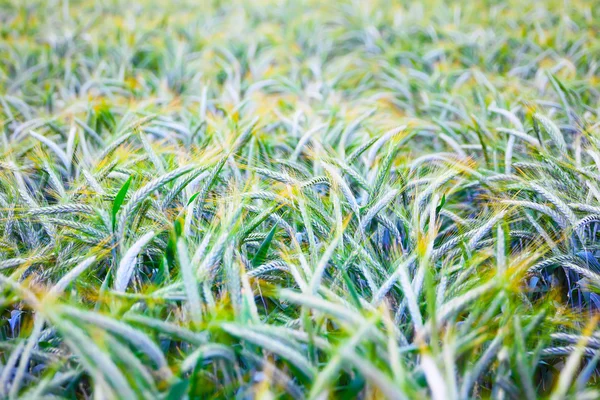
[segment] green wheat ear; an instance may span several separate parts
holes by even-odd
[[[315,1],[234,0],[205,2],[154,0],[78,1],[4,0],[0,5],[0,397],[10,399],[203,399],[207,398],[358,399],[599,399],[600,335],[597,316],[600,305],[600,93],[598,83],[600,15],[594,1],[524,0],[483,2],[428,0],[417,2],[331,0]]]

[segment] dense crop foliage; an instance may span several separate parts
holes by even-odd
[[[600,251],[600,6],[586,0],[453,2],[325,1],[0,0],[0,398],[21,398],[314,398],[468,399],[598,398]]]

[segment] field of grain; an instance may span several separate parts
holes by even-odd
[[[600,4],[593,0],[504,1],[280,0],[0,0],[0,399],[429,399],[600,399]]]

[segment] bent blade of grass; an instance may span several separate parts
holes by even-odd
[[[134,272],[135,266],[138,260],[138,256],[144,246],[145,246],[153,239],[155,235],[154,231],[150,231],[144,235],[139,239],[129,248],[120,262],[116,272],[114,284],[114,290],[120,292],[124,292],[129,284]]]
[[[168,364],[160,348],[146,335],[142,332],[133,328],[126,323],[91,311],[85,311],[69,306],[61,306],[60,311],[65,315],[78,320],[87,322],[114,334],[129,342],[152,359],[156,366],[163,372],[171,373],[167,368]]]
[[[96,256],[91,256],[82,261],[61,278],[50,290],[48,293],[49,296],[57,296],[61,294],[68,286],[72,282],[82,273],[90,266],[96,261]]]

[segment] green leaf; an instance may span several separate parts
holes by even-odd
[[[121,188],[115,198],[113,203],[112,214],[112,224],[114,229],[116,225],[116,216],[118,212],[122,205],[131,183],[132,177],[130,176]]]
[[[270,231],[269,233],[262,243],[252,261],[252,265],[255,267],[262,265],[265,262],[268,251],[270,247],[271,242],[275,234],[277,228],[276,224]]]
[[[190,198],[186,205],[187,206],[188,206],[197,198],[200,193],[201,192],[197,192],[193,194]]]
[[[346,269],[342,269],[342,275],[343,279],[346,284],[348,291],[348,292],[353,303],[357,308],[359,311],[363,308],[359,298],[359,296],[354,283],[348,274]]]
[[[168,393],[165,398],[165,400],[180,400],[184,398],[187,392],[190,383],[188,379],[183,379],[172,385]]]
[[[442,198],[439,204],[436,208],[436,215],[440,215],[439,214],[446,202],[446,198],[444,193],[442,197]]]

